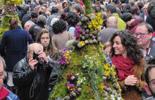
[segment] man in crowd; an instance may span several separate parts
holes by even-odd
[[[17,93],[19,96],[21,100],[48,100],[49,93],[51,89],[51,88],[55,83],[57,79],[58,74],[57,71],[58,66],[55,66],[60,64],[56,63],[58,64],[52,62],[52,60],[46,56],[45,52],[43,52],[43,47],[41,44],[37,43],[33,43],[29,45],[28,48],[27,56],[20,61],[15,65],[14,71],[14,75],[13,77],[15,86],[17,87]]]
[[[26,31],[19,27],[19,21],[16,19],[12,19],[14,18],[10,19],[10,29],[3,34],[0,46],[0,53],[5,60],[6,64],[6,69],[8,76],[7,83],[8,87],[12,90],[14,90],[14,85],[12,81],[12,74],[14,65],[26,55],[27,49],[28,44],[32,42],[29,35]]]
[[[153,35],[154,34],[150,34],[154,31],[153,30],[152,26],[144,22],[139,24],[138,24],[135,29],[134,32],[133,36],[137,38],[137,41],[139,45],[142,49],[144,56],[146,56],[150,45],[151,39]]]

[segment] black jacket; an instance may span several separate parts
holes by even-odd
[[[17,93],[21,100],[48,100],[49,93],[52,87],[53,87],[57,80],[59,74],[60,74],[58,70],[59,70],[60,67],[58,63],[55,63],[50,60],[49,61],[47,64],[38,64],[37,70],[32,71],[29,66],[26,58],[24,58],[16,64],[13,71],[14,72],[13,79],[14,83],[17,88]]]
[[[152,27],[154,32],[155,30],[155,18],[154,18],[150,16],[148,16],[146,20],[146,22],[150,24]]]

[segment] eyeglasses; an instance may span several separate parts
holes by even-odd
[[[146,34],[147,33],[137,33],[133,34],[136,38],[144,37]]]
[[[142,38],[140,39],[145,39],[146,40],[151,38],[149,37],[153,34],[140,33],[135,33],[133,36],[137,38],[137,39]]]

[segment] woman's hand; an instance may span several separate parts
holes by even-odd
[[[125,85],[132,86],[137,85],[135,84],[139,81],[138,80],[134,75],[130,75],[127,77],[126,78],[124,81]]]

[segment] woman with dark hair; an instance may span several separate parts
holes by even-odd
[[[52,41],[51,36],[47,29],[42,29],[41,33],[39,34],[38,34],[36,42],[37,40],[37,42],[42,44],[44,48],[44,52],[47,53],[45,54],[51,57],[55,54],[53,53],[56,52],[56,49],[52,47]]]
[[[120,32],[116,32],[111,39],[112,47],[111,55],[112,57],[112,63],[114,64],[116,68],[119,81],[119,83],[122,89],[122,96],[123,96],[125,100],[142,100],[141,95],[142,90],[146,84],[143,80],[142,77],[142,75],[144,71],[144,60],[142,52],[141,52],[139,47],[137,44],[136,40],[126,31],[118,31]]]

